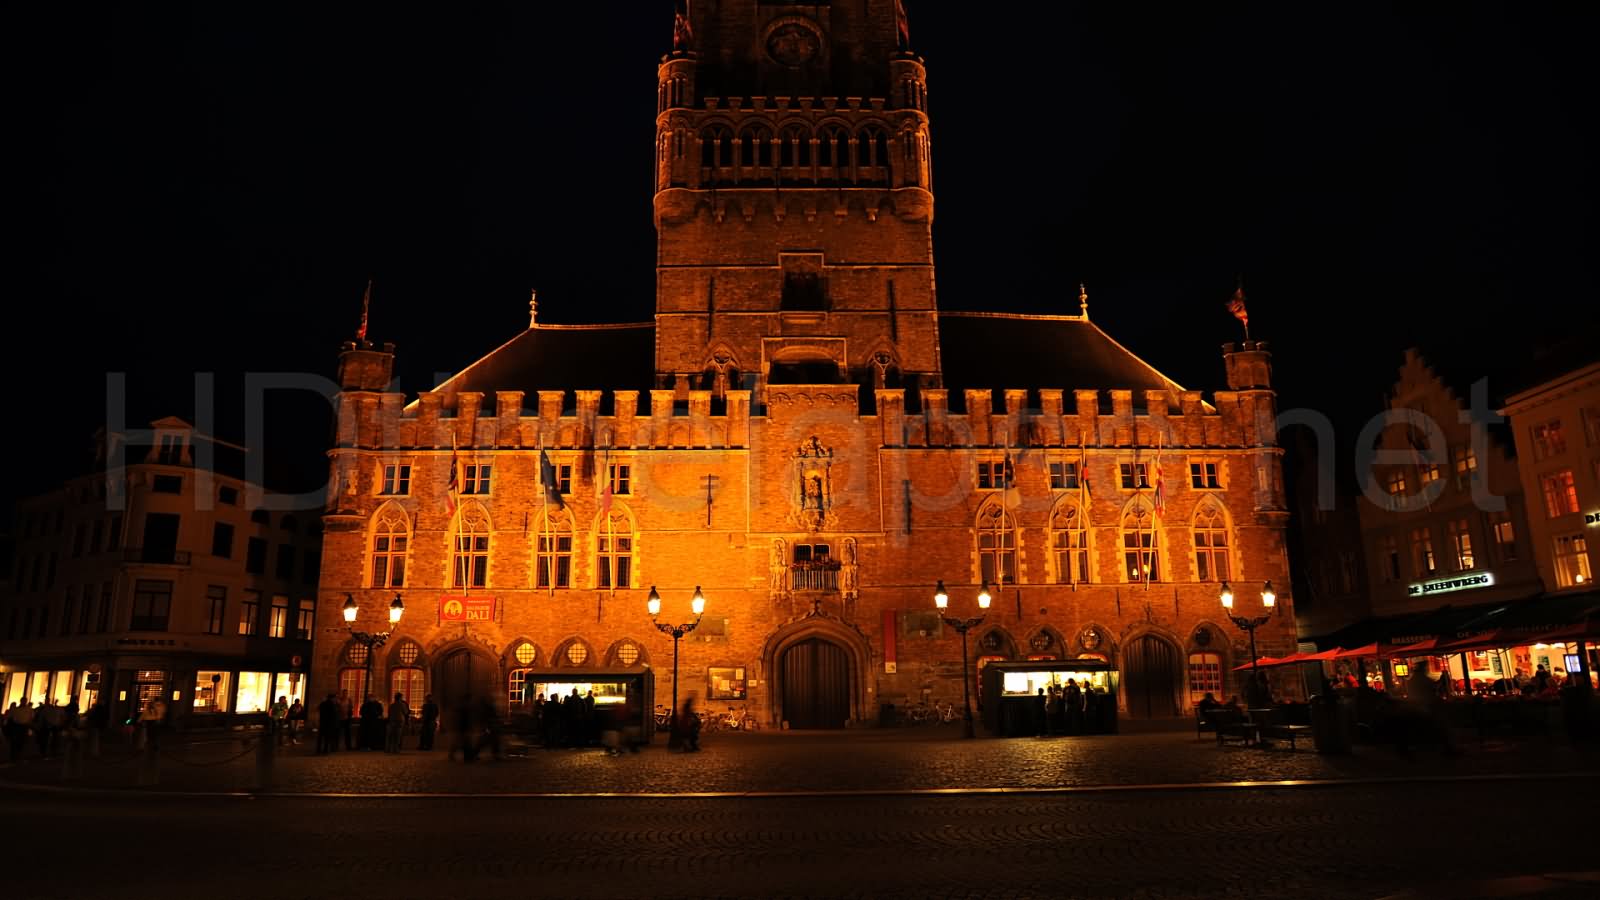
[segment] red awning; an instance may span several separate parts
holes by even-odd
[[[1418,656],[1427,656],[1438,655],[1436,648],[1438,642],[1436,638],[1431,638],[1420,642],[1390,646],[1383,655],[1392,658],[1406,658]]]
[[[1350,649],[1340,649],[1336,651],[1334,658],[1340,659],[1362,657],[1376,657],[1380,655],[1379,644],[1373,643],[1361,647]]]
[[[1253,663],[1247,662],[1235,668],[1233,671],[1237,672],[1250,670],[1254,667],[1269,667],[1279,661],[1277,658],[1267,657],[1260,657]]]
[[[1600,641],[1600,622],[1591,621],[1571,625],[1522,639],[1517,645],[1539,643],[1564,643],[1582,640],[1588,642]]]
[[[1344,652],[1337,647],[1316,653],[1302,654],[1301,662],[1315,662],[1330,661],[1339,657]]]

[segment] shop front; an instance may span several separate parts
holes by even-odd
[[[585,700],[592,695],[596,714],[604,712],[620,727],[639,726],[646,741],[653,731],[653,673],[648,667],[639,666],[613,669],[589,669],[561,668],[545,671],[534,669],[514,670],[507,694],[512,717],[532,717],[536,709],[536,700],[566,702],[567,698],[574,697]]]
[[[1118,671],[1110,662],[1094,659],[1061,660],[995,661],[984,667],[981,688],[983,725],[991,736],[1028,736],[1051,732],[1091,734],[1117,733],[1118,727]]]

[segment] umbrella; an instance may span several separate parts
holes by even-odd
[[[1361,647],[1350,649],[1336,649],[1334,658],[1341,659],[1345,658],[1368,657],[1376,657],[1381,655],[1378,643],[1373,643]]]
[[[1247,662],[1231,670],[1236,672],[1249,670],[1255,667],[1268,667],[1280,661],[1276,658],[1268,657],[1260,657],[1253,663]]]
[[[1417,656],[1424,656],[1439,655],[1435,649],[1438,643],[1437,637],[1418,642],[1391,646],[1384,655],[1393,658],[1405,658]]]

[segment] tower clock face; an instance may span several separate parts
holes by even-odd
[[[814,28],[801,21],[790,19],[781,22],[771,29],[767,37],[766,46],[769,55],[776,63],[793,68],[802,66],[814,59],[820,50],[820,36]]]

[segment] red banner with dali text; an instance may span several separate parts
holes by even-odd
[[[491,596],[446,596],[439,597],[439,621],[444,622],[491,622],[495,620],[496,598]]]

